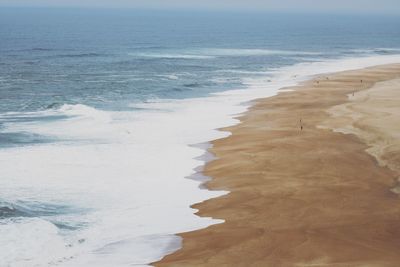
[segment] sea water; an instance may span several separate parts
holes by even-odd
[[[223,223],[223,218],[199,218],[190,205],[229,193],[225,191],[209,191],[201,187],[200,181],[189,179],[204,162],[206,142],[230,135],[217,129],[239,122],[234,117],[246,111],[252,99],[275,95],[279,88],[292,85],[318,74],[400,61],[400,17],[292,14],[257,14],[121,10],[83,9],[24,9],[0,8],[0,266],[139,266],[148,264],[179,248],[182,240],[174,234]]]

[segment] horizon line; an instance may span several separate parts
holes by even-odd
[[[337,9],[333,10],[325,9],[316,9],[310,10],[306,9],[286,8],[271,8],[269,9],[265,8],[261,9],[245,8],[219,8],[197,7],[187,8],[189,7],[161,7],[139,6],[104,6],[70,5],[17,5],[1,4],[0,2],[0,7],[14,9],[83,9],[114,10],[123,10],[130,11],[128,10],[145,11],[164,11],[168,12],[173,11],[179,12],[210,13],[245,13],[269,14],[273,13],[280,14],[313,14],[317,15],[319,14],[323,15],[327,14],[332,15],[375,15],[380,16],[384,15],[393,16],[400,16],[400,11],[386,12],[381,11],[375,12],[365,10],[361,11],[357,11],[350,9]]]

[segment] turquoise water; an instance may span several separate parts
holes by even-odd
[[[199,189],[197,183],[185,178],[193,174],[193,169],[205,163],[199,159],[205,149],[190,146],[226,136],[214,129],[235,123],[231,116],[246,110],[243,103],[257,96],[274,95],[279,87],[294,83],[293,77],[334,69],[366,61],[370,57],[393,57],[400,53],[400,17],[298,14],[250,14],[84,9],[23,9],[1,8],[0,13],[0,245],[0,266],[126,266],[146,264],[179,247],[179,240],[174,233],[201,228],[220,221],[197,218],[189,207],[193,203],[223,194]],[[333,62],[329,68],[317,62]]]

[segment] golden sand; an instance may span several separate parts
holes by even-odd
[[[283,92],[273,97],[259,100],[244,116],[240,117],[241,124],[224,129],[231,131],[232,135],[226,138],[214,141],[211,151],[218,158],[205,166],[205,174],[214,178],[205,185],[212,190],[230,190],[230,194],[194,205],[199,211],[197,215],[223,219],[227,222],[196,231],[182,234],[183,248],[154,265],[159,266],[259,266],[272,267],[295,266],[320,266],[343,267],[363,266],[400,267],[400,201],[398,183],[400,170],[400,63],[322,76],[294,88],[293,92]]]

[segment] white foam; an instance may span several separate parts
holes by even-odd
[[[30,218],[24,219],[5,220],[0,226],[1,252],[0,266],[14,266],[18,267],[35,266],[31,263],[35,263],[38,266],[48,266],[50,262],[55,263],[62,259],[68,255],[65,246],[63,238],[59,234],[56,226],[44,220],[36,218]]]
[[[286,56],[293,55],[319,55],[322,53],[316,52],[297,51],[293,50],[282,50],[260,49],[238,49],[218,48],[210,48],[206,49],[202,49],[197,52],[201,53],[214,56],[255,56],[278,55],[288,55]]]
[[[129,53],[129,55],[134,56],[144,57],[153,58],[175,59],[210,59],[214,58],[214,56],[208,55],[203,55],[189,54],[191,53],[186,54],[182,54],[164,53],[136,53],[138,54],[133,53]]]
[[[109,112],[82,105],[64,105],[59,109],[33,114],[5,114],[4,116],[66,115],[67,119],[54,121],[6,123],[3,131],[14,132],[31,132],[62,140],[67,138],[67,142],[4,149],[0,150],[0,194],[7,203],[20,201],[67,205],[83,212],[61,214],[42,219],[25,219],[19,222],[1,222],[0,227],[0,266],[49,266],[56,263],[60,266],[119,266],[144,265],[157,260],[179,247],[180,239],[172,234],[201,228],[224,221],[197,217],[189,205],[227,193],[199,189],[199,182],[186,178],[194,173],[194,169],[204,163],[199,157],[205,152],[200,148],[189,145],[207,142],[230,134],[215,129],[237,123],[235,115],[246,111],[251,99],[275,95],[279,88],[295,84],[316,74],[361,68],[380,64],[400,62],[400,56],[379,56],[365,58],[333,60],[322,62],[306,63],[274,70],[272,77],[246,81],[248,89],[232,90],[214,94],[208,97],[179,100],[158,100],[134,105],[144,111],[120,112]],[[64,232],[47,221],[85,226],[78,230]]]
[[[169,52],[158,52],[136,53],[129,53],[129,55],[134,56],[154,58],[175,59],[212,59],[218,57],[229,57],[252,56],[266,56],[271,55],[294,56],[299,56],[322,55],[318,52],[312,52],[289,50],[282,50],[260,49],[253,49],[247,48],[240,49],[218,48],[202,48],[200,49],[187,49],[184,54],[181,51],[177,52],[165,50]]]

